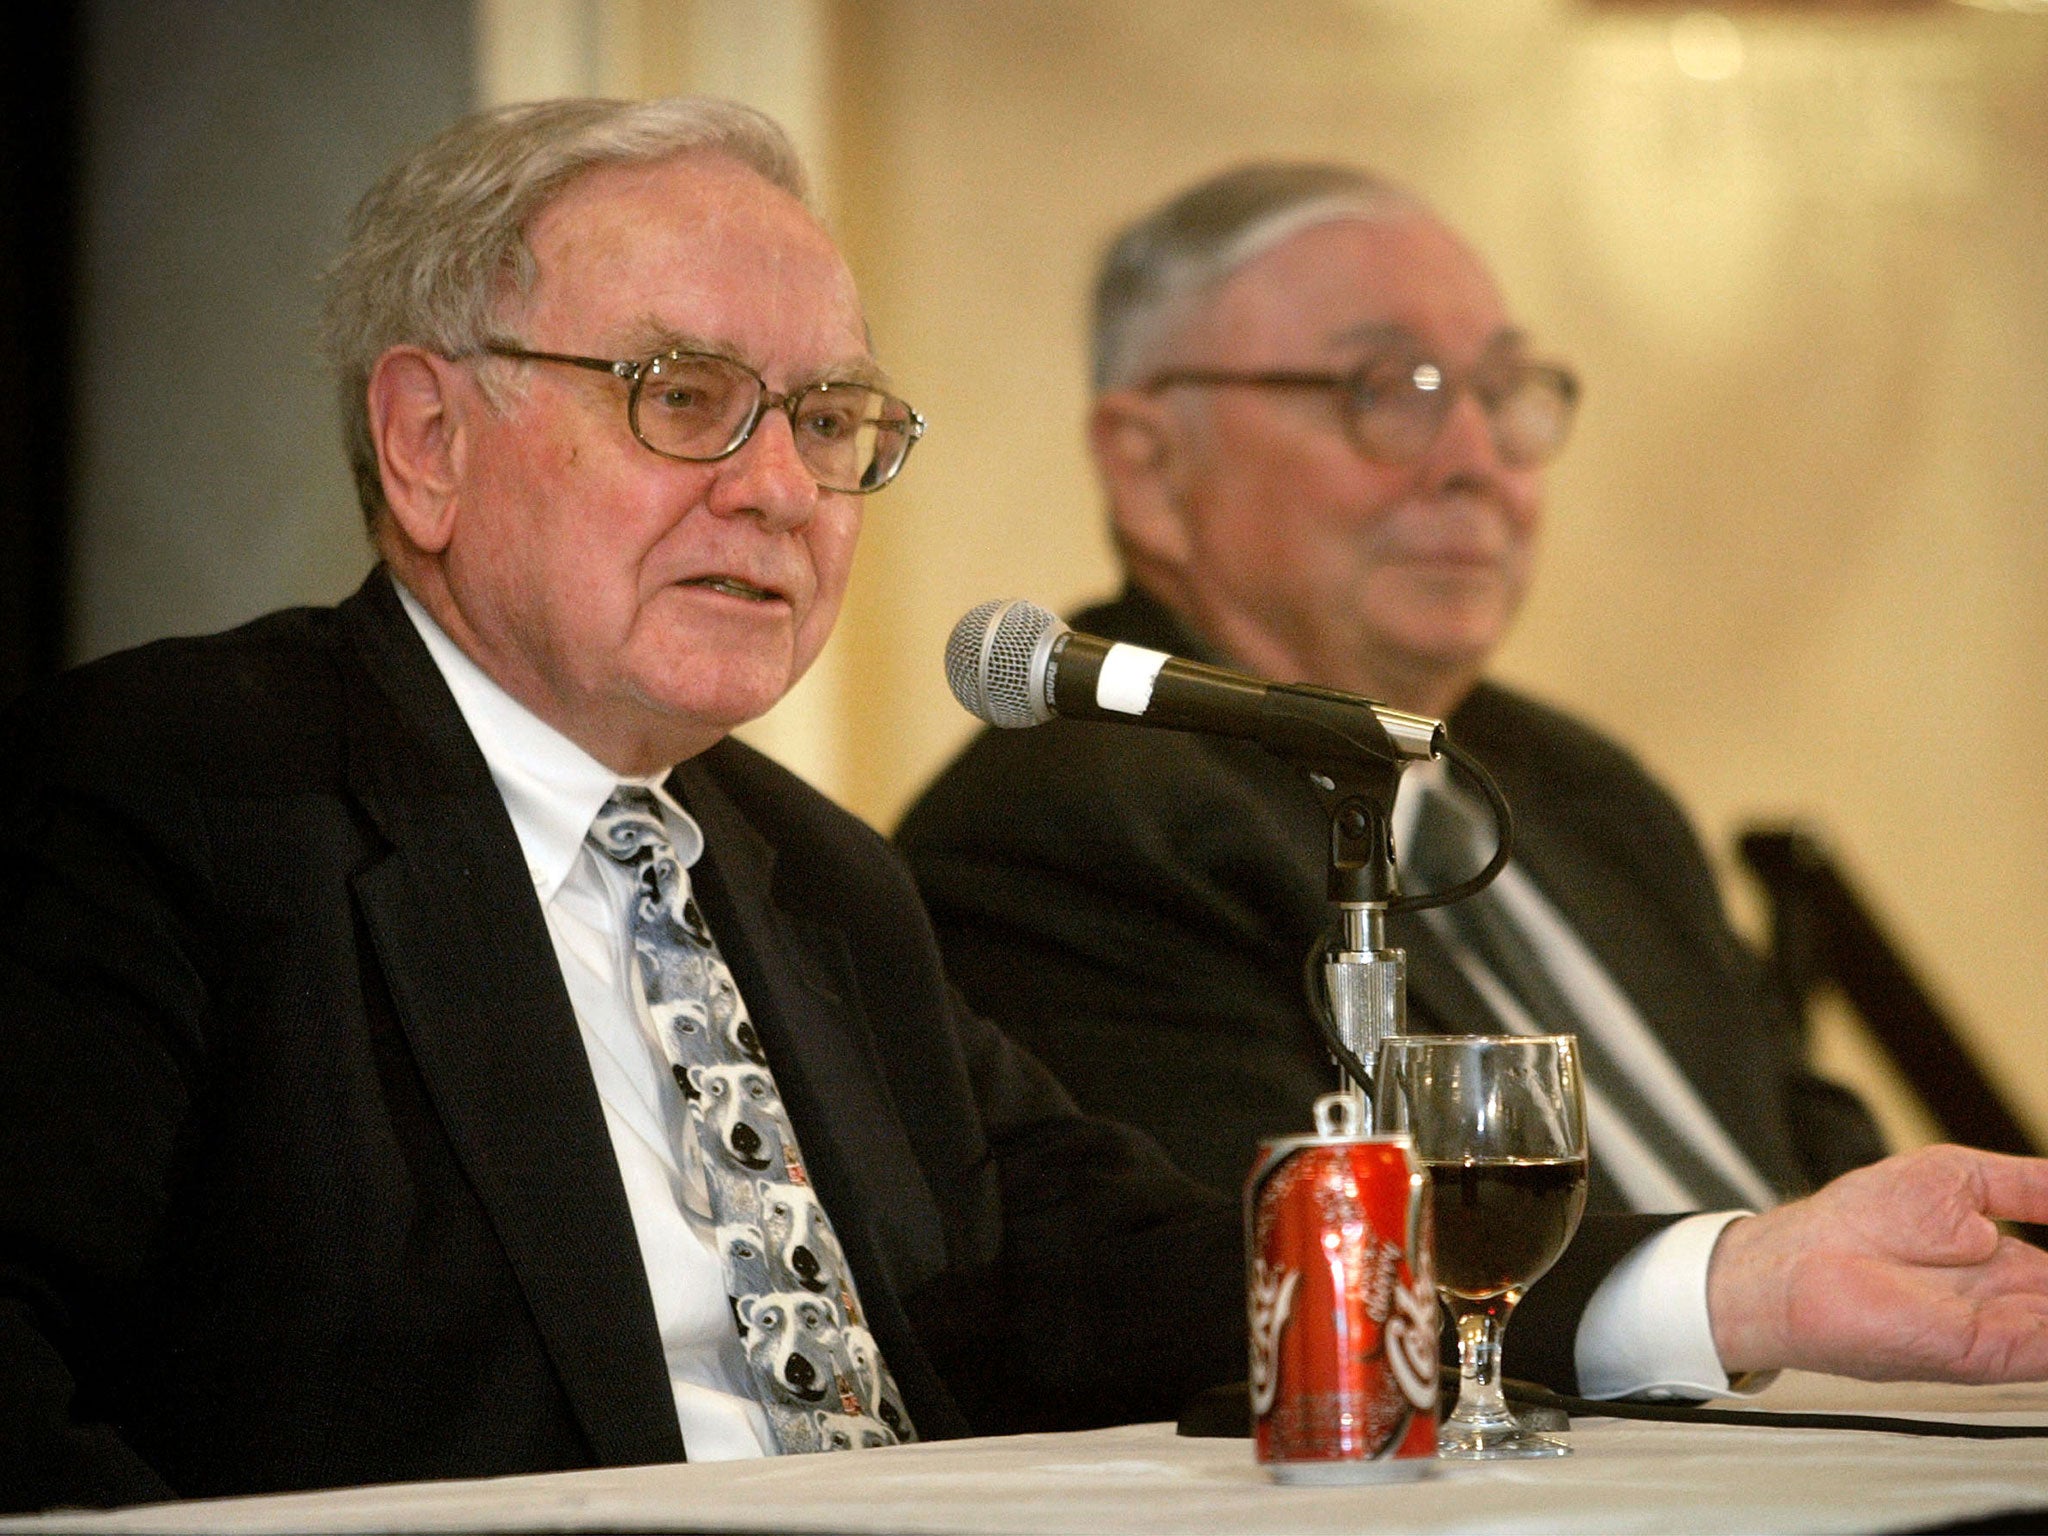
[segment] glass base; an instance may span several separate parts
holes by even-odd
[[[1497,1426],[1463,1425],[1449,1419],[1438,1427],[1438,1457],[1448,1460],[1474,1460],[1552,1457],[1572,1454],[1571,1447],[1553,1436],[1536,1432],[1514,1423]]]

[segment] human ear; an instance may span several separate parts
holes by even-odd
[[[1128,562],[1179,566],[1186,564],[1190,551],[1180,484],[1187,456],[1181,423],[1155,398],[1133,391],[1112,391],[1097,398],[1089,418],[1089,441],[1098,472],[1107,493],[1114,530]]]
[[[437,554],[445,550],[454,532],[463,450],[457,364],[418,347],[404,346],[387,350],[374,364],[367,386],[368,416],[386,502],[397,531],[421,553]]]

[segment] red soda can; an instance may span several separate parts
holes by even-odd
[[[1360,1136],[1351,1096],[1333,1093],[1316,1102],[1317,1135],[1265,1140],[1246,1189],[1250,1381],[1257,1458],[1280,1482],[1319,1483],[1386,1480],[1423,1475],[1435,1467],[1439,1313],[1434,1285],[1429,1187],[1404,1136]]]

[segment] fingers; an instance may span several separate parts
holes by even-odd
[[[1717,1347],[1729,1371],[1795,1366],[1879,1379],[1998,1381],[2048,1379],[2048,1253],[1999,1233],[1992,1219],[2048,1222],[2048,1162],[1943,1145],[1899,1156],[1843,1177],[1812,1196],[1727,1227],[1708,1270],[1709,1311]]]
[[[1979,1264],[1989,1259],[1999,1239],[1993,1221],[2048,1222],[2048,1159],[2016,1157],[1941,1144],[1896,1156],[1839,1178],[1803,1203],[1841,1229],[1834,1234],[1904,1261],[1933,1264]]]
[[[2048,1159],[2020,1157],[1969,1150],[1968,1155],[1975,1161],[1984,1192],[1983,1211],[1994,1219],[2035,1224],[2048,1224]]]

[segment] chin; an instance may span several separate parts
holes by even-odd
[[[729,675],[719,677],[693,676],[677,687],[673,679],[650,680],[634,691],[640,706],[674,723],[680,732],[723,735],[765,714],[784,697],[793,679],[784,671],[772,677],[740,678]]]
[[[633,647],[637,654],[628,659],[626,670],[631,689],[648,706],[664,713],[730,728],[756,718],[778,703],[800,676],[793,635],[735,637],[698,629],[662,634],[656,643]]]
[[[747,691],[691,701],[687,707],[672,711],[680,718],[725,733],[747,724],[768,713],[786,694],[787,689]]]
[[[1495,591],[1461,602],[1429,604],[1408,616],[1410,621],[1404,628],[1409,646],[1416,654],[1430,656],[1446,663],[1483,661],[1504,641],[1517,605]]]
[[[1489,629],[1478,633],[1456,633],[1439,630],[1383,634],[1380,642],[1401,662],[1402,668],[1412,679],[1429,680],[1432,688],[1439,684],[1453,687],[1461,698],[1468,685],[1480,676],[1498,645],[1498,630]],[[1425,713],[1447,712],[1450,706],[1433,699]]]
[[[1507,625],[1496,610],[1478,611],[1432,609],[1423,612],[1396,616],[1396,622],[1380,626],[1380,632],[1387,642],[1416,657],[1448,659],[1491,652],[1504,636]]]

